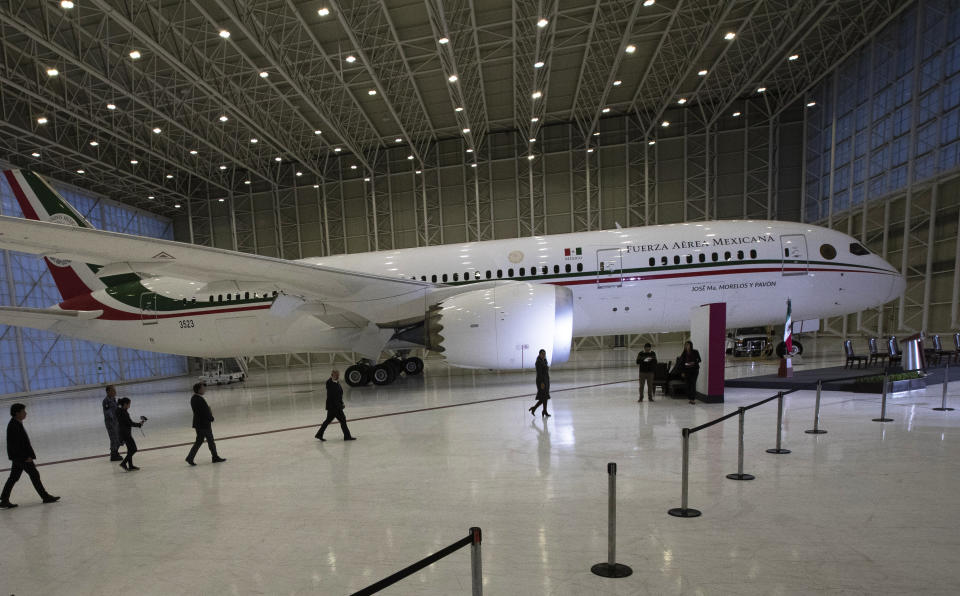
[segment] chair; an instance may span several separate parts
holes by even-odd
[[[933,353],[936,355],[938,364],[942,358],[946,357],[947,361],[953,360],[957,354],[957,350],[944,350],[939,335],[935,334],[933,337]],[[955,343],[956,341],[956,335],[955,337]]]
[[[846,356],[845,368],[850,367],[851,369],[853,364],[857,364],[861,369],[868,359],[866,356],[859,356],[854,354],[851,340],[845,340],[843,343]]]
[[[664,395],[668,395],[669,371],[669,363],[665,362],[658,362],[655,366],[653,385],[654,393],[659,385]]]
[[[890,355],[879,352],[877,338],[873,337],[868,338],[869,356],[868,366],[872,366],[876,362],[880,363],[885,365]]]
[[[902,360],[902,354],[900,351],[898,341],[895,336],[891,336],[887,341],[888,349],[888,359],[890,365],[899,364]]]

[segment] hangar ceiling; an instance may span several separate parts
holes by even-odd
[[[256,188],[288,187],[337,177],[339,159],[356,166],[351,175],[372,176],[386,149],[405,147],[413,168],[430,167],[427,148],[437,140],[462,136],[473,150],[465,160],[484,160],[488,132],[513,131],[535,140],[540,126],[571,121],[586,141],[602,118],[628,115],[652,137],[657,135],[665,109],[682,103],[709,126],[739,98],[758,97],[771,116],[803,100],[811,86],[912,2],[883,0],[451,0],[2,0],[0,9],[0,158],[153,212],[175,216],[179,201],[219,197]]]

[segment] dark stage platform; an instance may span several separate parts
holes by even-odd
[[[822,378],[824,390],[845,391],[849,390],[852,380],[842,381],[841,379],[852,377],[883,374],[883,369],[878,367],[848,368],[840,366],[816,369],[795,370],[792,377],[786,378],[779,378],[776,374],[725,380],[725,386],[735,388],[763,388],[786,391],[793,389],[815,389],[817,380]],[[934,385],[942,383],[945,367],[930,367],[925,378],[927,385]],[[950,381],[960,380],[960,364],[953,364],[950,368]]]

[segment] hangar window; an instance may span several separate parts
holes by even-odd
[[[751,249],[750,252],[750,258],[752,259],[756,259],[757,257],[757,252],[755,249]]]
[[[741,250],[740,249],[737,253],[737,258],[738,260],[742,260],[744,257],[744,252]]]
[[[559,270],[559,265],[554,265],[554,272],[555,274],[559,273],[560,269]]]
[[[583,264],[578,262],[576,267],[578,272],[582,272],[583,270]]]
[[[435,274],[431,276],[431,281],[434,283],[438,282],[437,281],[437,274],[436,276]]]
[[[688,254],[687,256],[686,254],[685,260],[687,264],[691,264],[693,261],[693,256]]]
[[[524,277],[526,273],[526,271],[524,267],[521,267],[519,271],[519,275],[520,277]]]
[[[448,280],[448,275],[446,274],[442,274],[442,282],[446,283]]]
[[[497,272],[497,278],[499,279],[503,277],[503,273],[501,269],[498,269]]]
[[[514,270],[513,268],[509,268],[508,271],[508,277],[510,278],[514,277]]]
[[[698,259],[700,263],[704,263],[706,260],[706,255],[703,253],[699,253],[698,258]]]
[[[654,267],[655,265],[655,259],[652,257],[650,257],[649,260],[649,267]]]
[[[711,259],[713,262],[717,262],[719,259],[719,255],[717,252],[713,252],[712,254],[711,252]]]
[[[571,266],[568,262],[565,266],[565,271],[566,273],[570,273],[571,271]]]
[[[865,247],[858,243],[851,243],[849,247],[850,252],[855,255],[861,256],[868,255],[869,251]]]
[[[730,261],[731,259],[731,254],[729,251],[725,251],[724,254],[724,260],[726,261]]]
[[[680,263],[680,259],[679,255],[675,255],[673,260],[675,265],[681,264]]]
[[[458,281],[459,279],[459,275],[458,273],[454,273],[452,279],[453,277],[453,281]]]
[[[487,270],[486,273],[486,279],[491,279],[492,275],[492,272],[489,270]]]

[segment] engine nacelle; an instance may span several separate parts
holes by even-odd
[[[441,302],[428,313],[426,325],[427,342],[430,349],[442,352],[452,365],[469,368],[514,369],[533,368],[540,348],[546,350],[548,362],[556,364],[568,361],[571,346],[573,322],[573,294],[567,287],[519,282],[506,282],[487,289],[480,289],[456,295]]]

